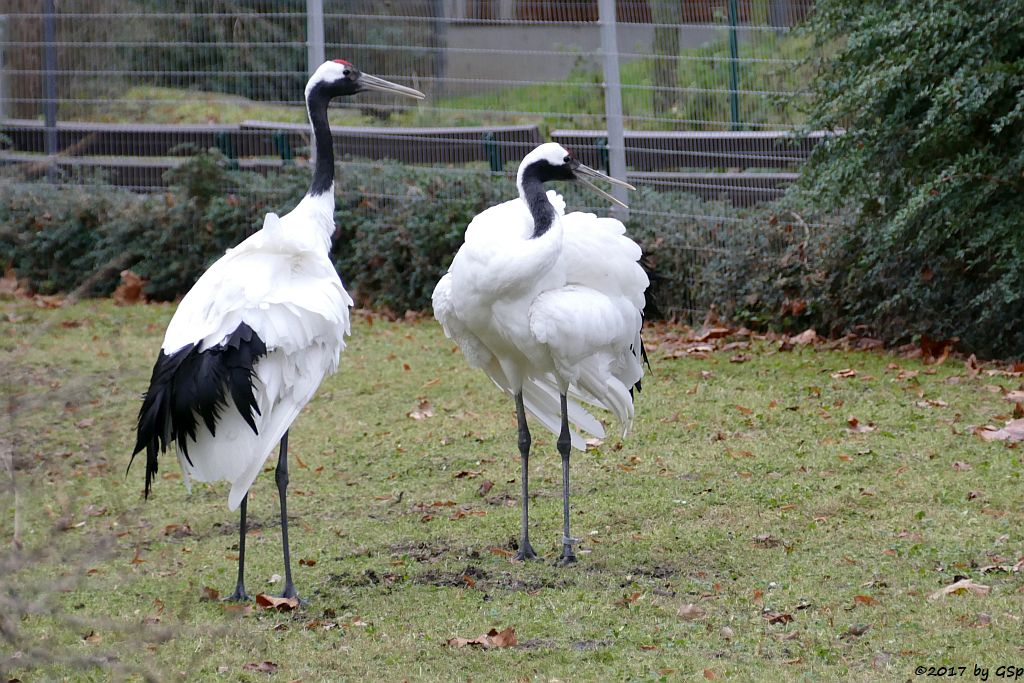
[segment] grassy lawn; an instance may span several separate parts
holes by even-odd
[[[0,519],[0,541],[9,549],[17,524],[23,551],[5,551],[0,579],[0,673],[27,681],[45,679],[318,680],[916,680],[916,666],[978,666],[1021,665],[1022,574],[985,568],[1014,565],[1024,553],[1020,451],[970,435],[970,426],[998,422],[1014,410],[1001,391],[1018,389],[1021,378],[968,373],[962,360],[936,366],[876,353],[778,349],[778,342],[676,359],[663,329],[631,436],[573,456],[573,531],[584,538],[579,565],[555,568],[560,532],[560,469],[552,435],[534,429],[532,540],[545,562],[514,564],[507,559],[518,533],[518,462],[513,405],[466,365],[433,321],[391,322],[359,316],[339,373],[324,384],[293,428],[290,512],[295,583],[309,603],[292,612],[231,608],[209,597],[228,594],[234,585],[237,515],[226,510],[227,486],[198,484],[187,495],[173,460],[166,458],[151,501],[143,502],[141,463],[125,477],[136,412],[172,306],[119,307],[97,300],[49,310],[23,300],[3,302],[0,318],[0,381],[8,407],[0,447],[14,447],[18,496],[5,489]],[[279,591],[281,567],[277,499],[272,472],[265,471],[250,494],[247,578],[250,593]],[[500,648],[449,647],[447,641],[512,627],[519,644]],[[927,597],[960,577],[968,577],[992,591]]]
[[[430,126],[536,124],[550,128],[603,128],[605,118],[603,72],[586,65],[590,60],[573,70],[565,81],[489,90],[470,95],[431,97],[419,106],[405,106],[390,115],[383,109],[375,116],[361,111],[359,102],[340,102],[331,109],[332,126]],[[646,130],[723,130],[728,128],[730,117],[729,83],[730,53],[725,37],[701,47],[684,50],[679,56],[677,71],[678,95],[668,111],[653,111],[654,60],[636,59],[622,62],[623,108],[629,129]],[[71,118],[112,122],[161,123],[237,123],[254,120],[306,123],[305,107],[264,103],[229,94],[129,84],[107,103],[68,114]],[[809,67],[797,65],[812,51],[811,36],[792,34],[779,37],[767,32],[755,41],[742,41],[739,45],[737,68],[740,122],[751,128],[787,126],[804,121],[798,106],[810,74]]]

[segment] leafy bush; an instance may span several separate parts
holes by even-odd
[[[309,180],[307,169],[289,168],[268,178],[227,169],[222,156],[213,150],[195,155],[168,175],[173,188],[165,194],[142,196],[98,186],[56,186],[43,183],[8,184],[0,192],[0,264],[10,263],[22,280],[39,293],[80,291],[94,295],[108,295],[119,282],[119,271],[129,267],[146,280],[145,294],[153,300],[172,300],[187,291],[206,268],[227,249],[261,227],[266,212],[286,213],[302,198]],[[331,255],[358,305],[392,310],[399,314],[409,310],[430,310],[430,294],[461,244],[467,224],[484,208],[515,196],[512,178],[453,168],[444,173],[394,164],[361,164],[348,159],[339,166],[335,221],[338,227]],[[630,234],[644,247],[648,262],[656,271],[650,295],[661,314],[684,317],[713,303],[715,291],[704,283],[709,242],[727,252],[739,234],[734,227],[740,213],[726,204],[704,202],[692,195],[641,189],[631,198]],[[570,207],[585,207],[594,197],[574,187],[562,185]],[[709,211],[722,218],[704,218]]]
[[[1024,0],[997,2],[941,0],[919,3],[880,0],[820,0],[812,28],[820,42],[839,46],[836,56],[825,63],[812,85],[811,127],[847,131],[819,146],[804,174],[803,184],[790,200],[824,211],[844,210],[851,217],[836,229],[813,235],[810,271],[820,272],[814,287],[803,288],[820,325],[840,331],[864,323],[889,341],[907,340],[918,333],[940,338],[959,337],[964,348],[991,356],[1024,355],[1024,59]]]

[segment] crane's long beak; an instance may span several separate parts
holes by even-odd
[[[362,73],[358,81],[363,90],[371,90],[394,93],[422,100],[426,97],[423,93],[417,90],[393,83],[384,79]]]
[[[573,169],[576,176],[576,179],[601,196],[615,204],[624,208],[629,208],[626,204],[600,188],[588,179],[593,178],[602,180],[614,185],[626,188],[630,190],[635,190],[636,188],[627,182],[608,176],[583,164],[580,164]]]

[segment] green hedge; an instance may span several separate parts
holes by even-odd
[[[217,152],[195,154],[183,166],[170,172],[171,189],[167,193],[142,196],[97,185],[71,186],[36,183],[9,184],[0,190],[0,265],[8,263],[33,291],[46,294],[79,290],[85,295],[107,295],[117,286],[121,269],[130,268],[147,281],[144,292],[152,300],[172,300],[186,292],[198,277],[223,252],[261,227],[265,213],[290,211],[308,188],[308,170],[293,168],[267,178],[228,169]],[[512,178],[454,169],[439,171],[392,164],[361,164],[349,161],[339,166],[335,220],[338,227],[331,255],[358,305],[395,311],[429,310],[431,291],[460,245],[467,225],[482,209],[515,196]],[[650,295],[663,315],[683,315],[708,303],[709,289],[699,284],[705,276],[702,243],[731,223],[720,224],[700,217],[710,212],[732,221],[740,214],[727,204],[709,203],[687,194],[656,192],[644,187],[631,198],[630,234],[644,246],[647,264],[657,270]],[[570,206],[583,206],[594,197],[568,185],[562,187]]]

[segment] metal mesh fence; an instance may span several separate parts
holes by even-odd
[[[338,100],[330,116],[345,173],[358,174],[361,167],[388,159],[429,167],[442,179],[463,173],[507,175],[532,146],[550,138],[566,144],[593,166],[609,168],[607,88],[599,0],[69,0],[6,0],[0,11],[0,178],[16,184],[47,176],[58,182],[88,182],[146,191],[164,186],[166,172],[196,148],[217,147],[244,168],[271,174],[309,149],[302,92],[314,53],[307,38],[322,30],[325,57],[348,59],[367,72],[421,89],[429,97],[422,103],[371,96]],[[813,0],[620,0],[614,2],[626,174],[635,185],[656,190],[663,198],[634,208],[632,219],[650,221],[675,234],[691,272],[698,272],[710,253],[730,248],[729,233],[745,207],[779,196],[815,140],[786,135],[800,125],[811,38],[795,30],[812,9]],[[678,314],[699,315],[706,305],[699,282],[679,282],[677,287],[693,293]],[[594,197],[568,191],[569,207],[601,210]],[[364,186],[362,191],[386,200],[389,188]]]

